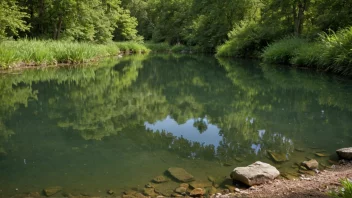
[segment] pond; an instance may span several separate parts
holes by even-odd
[[[351,80],[307,70],[290,69],[264,64],[250,60],[217,59],[209,56],[191,55],[150,55],[148,56],[129,56],[119,59],[110,59],[89,67],[82,66],[23,70],[0,75],[0,197],[7,197],[17,194],[29,192],[40,192],[43,188],[51,186],[62,186],[64,191],[73,194],[106,195],[107,188],[113,190],[115,195],[131,189],[140,190],[156,176],[163,175],[169,167],[179,167],[184,169],[195,177],[197,181],[207,181],[210,175],[223,188],[226,183],[230,183],[229,174],[235,167],[248,165],[256,161],[267,162],[275,166],[282,172],[297,172],[295,164],[314,157],[324,166],[329,166],[331,161],[335,159],[335,149],[352,145],[352,84]],[[161,187],[166,194],[179,185],[172,179]],[[285,158],[280,162],[275,161],[270,153]]]

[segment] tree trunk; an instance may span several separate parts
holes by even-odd
[[[60,34],[62,26],[62,17],[60,14],[57,24],[55,25],[54,34],[54,39],[57,40],[60,38]]]
[[[298,12],[299,13],[295,14],[294,31],[295,36],[299,36],[301,35],[303,30],[303,26],[305,15],[305,11],[307,10],[308,6],[309,0],[299,0],[298,3]]]

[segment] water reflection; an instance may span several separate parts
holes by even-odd
[[[145,123],[146,128],[152,130],[156,132],[162,131],[166,131],[171,132],[173,136],[184,138],[191,141],[200,143],[206,145],[213,145],[218,148],[220,142],[222,138],[219,134],[220,129],[215,125],[210,124],[206,119],[191,119],[187,121],[183,124],[179,124],[169,116],[162,121],[158,121],[153,124]],[[200,132],[197,124],[195,128],[194,124],[200,121],[206,126],[206,130],[202,129]]]
[[[52,172],[53,178],[64,172],[72,175],[69,179],[61,178],[69,185],[78,188],[74,181],[84,176],[88,180],[105,180],[101,185],[107,185],[112,182],[96,170],[107,170],[114,173],[122,189],[122,184],[133,186],[142,185],[149,179],[170,166],[177,164],[191,170],[201,178],[208,169],[215,170],[220,174],[228,174],[228,168],[221,166],[225,163],[233,165],[245,165],[256,160],[269,161],[267,151],[282,153],[290,160],[283,165],[288,167],[309,155],[315,155],[311,148],[317,147],[332,153],[337,148],[351,144],[352,89],[350,81],[307,71],[277,68],[251,61],[225,60],[202,56],[184,56],[159,55],[155,56],[130,56],[117,61],[113,60],[92,67],[62,68],[23,71],[19,74],[3,75],[0,79],[0,169],[10,171],[0,172],[0,185],[20,185],[18,182],[24,173],[23,160],[25,158],[27,167],[31,166],[30,173],[39,177],[37,185],[48,183],[45,173]],[[306,152],[304,156],[296,153],[294,148],[303,148]],[[203,160],[194,167],[192,160]],[[92,181],[90,188],[98,191],[101,186],[95,188]],[[30,181],[22,179],[22,185],[24,186]],[[138,174],[139,181],[130,180]]]

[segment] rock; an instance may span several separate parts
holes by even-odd
[[[7,153],[4,148],[0,147],[0,157],[4,157],[8,154]]]
[[[187,189],[189,186],[190,185],[186,183],[182,183],[178,186],[183,187]]]
[[[204,195],[205,191],[201,188],[197,188],[193,189],[190,193],[190,196],[195,197],[199,197]]]
[[[302,162],[302,165],[308,169],[313,170],[313,169],[317,169],[319,165],[319,163],[314,159],[310,159],[312,160]]]
[[[171,193],[171,197],[183,197],[183,195],[177,193],[173,193],[172,195]]]
[[[225,185],[226,188],[231,192],[235,192],[236,187],[234,186],[229,185]]]
[[[229,162],[225,162],[224,161],[223,166],[232,166],[233,164]]]
[[[212,182],[206,181],[193,181],[195,182],[191,182],[189,185],[194,189],[196,188],[200,188],[211,187],[212,186]]]
[[[122,198],[137,198],[135,196],[131,195],[122,195]]]
[[[144,188],[143,193],[144,195],[154,197],[157,195],[154,190],[154,188]]]
[[[208,193],[209,195],[213,195],[213,194],[217,193],[217,189],[216,188],[212,186],[212,187],[209,188]]]
[[[145,196],[141,193],[136,193],[134,196],[137,198],[148,198]]]
[[[326,154],[317,152],[318,153],[315,153],[316,156],[321,157],[328,157],[330,155]]]
[[[167,180],[164,176],[158,176],[156,177],[152,180],[152,181],[156,183],[161,183],[168,182],[168,178]]]
[[[181,187],[179,187],[175,189],[175,192],[180,194],[185,195],[187,191],[187,188]]]
[[[210,182],[215,182],[215,178],[211,176],[209,176],[207,177]]]
[[[280,163],[287,161],[288,161],[288,159],[285,154],[281,153],[277,153],[269,150],[267,152],[269,155],[275,162]]]
[[[315,172],[310,170],[305,170],[307,171],[303,170],[299,170],[298,172],[302,174],[314,176],[315,174]]]
[[[111,195],[114,194],[114,191],[110,190],[107,190],[107,194]]]
[[[133,190],[129,189],[131,190],[127,190],[123,192],[125,195],[134,195],[138,193],[137,191]]]
[[[304,152],[304,149],[302,148],[295,148],[295,151],[302,152]]]
[[[239,193],[240,191],[241,193],[240,189],[236,188],[235,189],[234,191]]]
[[[45,195],[48,196],[48,197],[53,195],[61,191],[62,189],[62,187],[60,186],[53,186],[55,187],[50,187],[46,188],[43,190]]]
[[[350,148],[343,148],[336,151],[337,155],[342,159],[351,160],[352,158],[352,147],[348,147]]]
[[[144,186],[147,188],[154,188],[154,186],[150,183],[149,183]]]
[[[186,171],[184,169],[175,167],[172,167],[168,169],[168,171],[173,177],[179,181],[184,182],[189,182],[194,181],[194,177]]]
[[[280,175],[280,172],[274,167],[269,164],[258,161],[246,167],[238,167],[234,169],[230,176],[234,180],[240,181],[241,182],[250,186],[261,184],[271,180],[273,180]]]

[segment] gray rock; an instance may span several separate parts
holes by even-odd
[[[343,148],[336,151],[336,152],[341,159],[351,160],[352,158],[352,147],[348,147],[350,148]]]
[[[186,171],[184,169],[175,167],[172,167],[168,169],[168,171],[173,177],[182,182],[189,182],[194,181],[194,177]]]
[[[230,176],[234,180],[240,181],[241,182],[250,186],[261,184],[271,180],[273,180],[280,175],[280,172],[273,166],[269,164],[258,161],[246,167],[238,167],[233,170]]]

